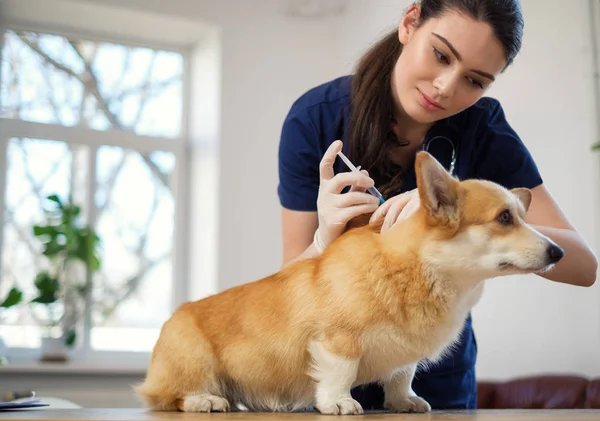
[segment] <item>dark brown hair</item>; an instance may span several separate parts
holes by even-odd
[[[402,183],[402,168],[390,160],[390,152],[393,147],[404,146],[408,144],[399,140],[393,131],[395,108],[391,88],[392,73],[402,49],[397,28],[373,45],[358,62],[352,84],[352,112],[348,127],[348,154],[350,159],[368,171],[385,197],[398,193]],[[510,65],[521,48],[523,29],[523,18],[518,0],[421,0],[419,4],[421,9],[419,27],[429,19],[438,17],[448,11],[455,10],[479,21],[488,23],[493,29],[494,34],[503,46],[507,62],[506,67]]]

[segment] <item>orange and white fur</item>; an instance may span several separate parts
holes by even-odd
[[[394,412],[427,412],[431,406],[413,392],[411,385],[417,364],[438,359],[456,343],[468,313],[481,296],[484,279],[518,273],[528,273],[549,270],[563,255],[558,246],[523,221],[532,196],[527,189],[508,190],[491,182],[480,180],[457,181],[429,154],[420,151],[416,159],[417,183],[421,206],[417,212],[384,232],[380,232],[382,221],[351,227],[318,257],[295,262],[270,276],[179,307],[163,327],[154,350],[145,381],[135,389],[152,409],[196,412],[232,410],[238,408],[257,411],[295,411],[316,409],[324,414],[360,414],[364,410],[351,396],[351,387],[378,381],[384,386],[386,406]]]

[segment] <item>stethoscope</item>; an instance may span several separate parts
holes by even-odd
[[[450,164],[448,170],[451,176],[454,177],[456,176],[457,149],[458,145],[448,137],[440,134],[441,135],[435,135],[429,138],[425,139],[421,148],[423,151],[430,152],[429,149],[433,141],[444,141],[449,143],[452,150]]]

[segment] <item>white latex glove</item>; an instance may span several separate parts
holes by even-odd
[[[420,206],[420,200],[417,189],[415,189],[393,197],[389,199],[376,210],[370,218],[370,222],[380,218],[385,217],[381,230],[383,232],[390,228],[399,221],[407,218],[417,211]]]
[[[318,249],[324,248],[342,234],[348,222],[353,218],[359,215],[375,211],[379,205],[379,200],[371,194],[366,193],[366,189],[374,185],[374,180],[370,178],[365,170],[358,172],[347,171],[334,175],[333,165],[338,152],[342,150],[342,141],[336,140],[326,151],[320,163],[320,184],[317,202],[319,227],[315,235],[315,243]],[[342,194],[342,190],[347,186],[351,186],[350,191]]]

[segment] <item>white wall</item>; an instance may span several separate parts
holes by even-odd
[[[282,16],[282,0],[206,0],[165,2],[161,0],[95,0],[104,3],[174,15],[218,25],[222,36],[222,81],[221,116],[218,280],[222,289],[266,275],[280,268],[281,257],[276,155],[281,124],[292,101],[309,87],[350,71],[358,54],[376,37],[395,25],[407,1],[349,0],[346,16],[313,21],[295,20]],[[535,156],[547,184],[566,212],[593,247],[597,249],[597,194],[596,157],[589,152],[589,146],[595,139],[586,0],[570,1],[567,9],[560,0],[528,0],[523,2],[526,24],[523,53],[489,93],[501,100],[509,118]],[[600,283],[590,289],[571,287],[532,277],[516,277],[493,281],[473,314],[480,350],[478,369],[481,378],[502,378],[539,372],[567,372],[600,376]]]

